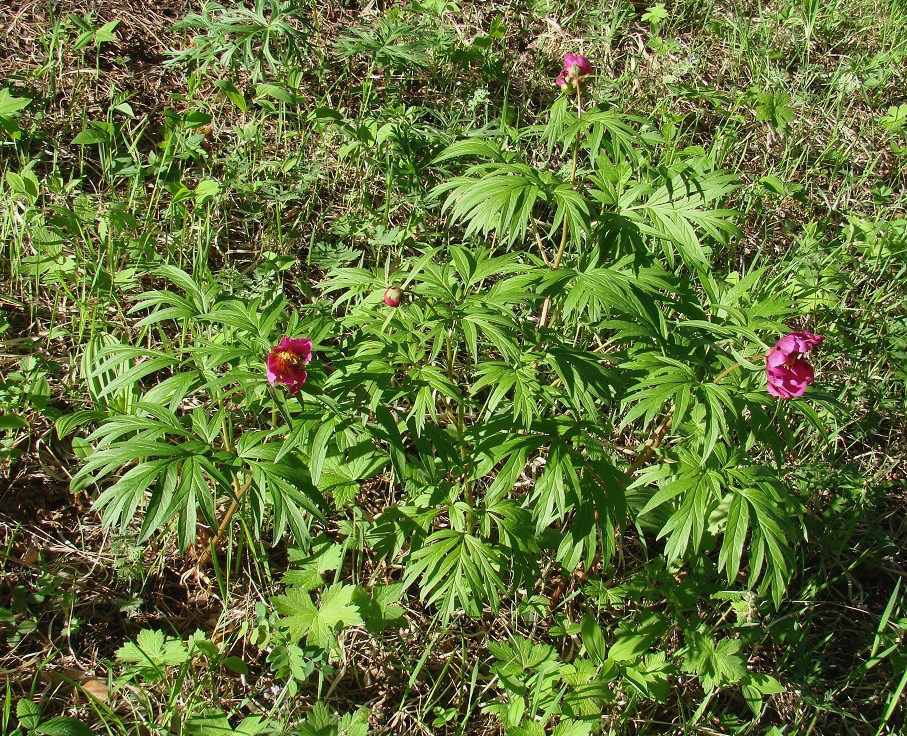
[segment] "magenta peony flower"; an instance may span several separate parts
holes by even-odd
[[[564,70],[568,75],[573,73],[573,68],[577,66],[576,76],[579,77],[593,73],[591,62],[582,55],[567,53],[564,57]]]
[[[581,55],[568,53],[564,57],[564,68],[556,79],[556,83],[559,87],[576,86],[579,82],[580,77],[591,74],[593,70],[590,61]]]
[[[823,336],[804,331],[791,332],[779,340],[769,354],[766,361],[767,390],[775,397],[790,399],[803,395],[807,387],[814,379],[814,371],[811,365],[802,357],[823,341]]]
[[[273,387],[277,382],[287,384],[290,394],[296,394],[307,377],[307,373],[302,367],[311,360],[312,350],[312,344],[310,340],[301,338],[291,338],[283,336],[278,346],[273,346],[267,357],[267,377],[269,384]]]
[[[401,301],[402,295],[401,289],[395,286],[391,286],[385,290],[383,298],[385,304],[391,307],[398,307]]]

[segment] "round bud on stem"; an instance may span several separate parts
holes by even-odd
[[[391,307],[398,307],[401,301],[402,296],[402,292],[400,288],[395,286],[390,286],[385,290],[383,298],[385,304]]]

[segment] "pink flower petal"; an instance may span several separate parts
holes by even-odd
[[[568,74],[572,73],[573,67],[577,67],[578,71],[578,76],[584,76],[592,73],[593,69],[590,61],[584,56],[577,54],[567,53],[564,57],[564,69]]]
[[[824,337],[807,331],[796,331],[783,336],[776,344],[767,357],[766,362],[766,371],[767,389],[770,394],[785,399],[789,399],[803,395],[807,387],[815,380],[814,368],[802,357],[821,343]]]
[[[775,349],[780,351],[787,355],[798,353],[806,353],[821,343],[824,337],[805,331],[799,331],[790,333],[781,338],[776,344]]]
[[[789,354],[782,351],[776,346],[772,350],[767,358],[767,365],[772,368],[784,365],[786,363]]]

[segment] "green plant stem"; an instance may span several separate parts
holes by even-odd
[[[541,238],[538,227],[538,222],[532,217],[533,232],[540,252],[541,257],[545,264],[551,267],[551,262],[548,258],[543,244]]]
[[[464,476],[467,472],[467,457],[466,448],[464,442],[464,423],[463,408],[461,404],[458,404],[457,413],[457,433]],[[467,525],[467,531],[470,535],[474,533],[474,516],[473,511],[474,501],[474,497],[472,485],[468,478],[464,477],[464,499],[469,507],[466,515]]]
[[[462,404],[458,401],[456,411],[451,413],[454,419],[457,435],[457,441],[462,465],[463,479],[463,489],[464,499],[469,507],[466,515],[467,531],[470,535],[474,533],[474,517],[473,513],[474,497],[472,485],[466,478],[466,466],[467,454],[464,441],[465,425],[465,418]],[[454,380],[454,368],[456,355],[452,347],[452,329],[448,335],[446,355],[447,359],[447,377],[453,384]]]
[[[552,270],[557,270],[559,267],[564,255],[569,237],[569,230],[568,219],[565,212],[563,220],[560,245],[551,266]],[[571,186],[575,186],[578,164],[578,160],[580,141],[578,133],[574,143],[571,175],[570,180]],[[551,297],[545,297],[539,321],[539,328],[545,327],[549,313]],[[577,81],[576,88],[577,114],[579,120],[582,114],[581,85]]]
[[[712,383],[716,384],[732,372],[743,365],[743,362],[738,361],[722,371],[713,379]],[[771,349],[766,351],[752,356],[753,359],[766,358],[771,354]]]
[[[238,475],[234,475],[233,479],[234,497],[219,525],[215,535],[200,557],[196,565],[196,569],[201,569],[209,560],[213,551],[222,541],[230,522],[238,509],[240,501],[251,485],[252,481],[250,476],[241,486]],[[221,433],[226,449],[230,452],[235,452],[235,447],[231,438],[231,433],[226,415],[221,422]],[[273,420],[273,409],[272,411],[272,422]]]
[[[197,569],[201,569],[209,560],[214,549],[221,543],[232,518],[235,514],[243,497],[251,486],[252,480],[250,476],[240,487],[238,478],[234,478],[235,495],[222,520],[215,535],[200,557],[196,566]]]
[[[717,384],[720,380],[742,365],[742,362],[736,362],[724,370],[720,373],[716,377],[712,382]]]
[[[674,407],[672,407],[668,414],[651,435],[626,473],[628,477],[632,479],[635,474],[648,460],[651,455],[660,445],[665,435],[672,425],[673,419]]]

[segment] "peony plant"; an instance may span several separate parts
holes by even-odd
[[[101,484],[97,505],[108,525],[127,526],[141,516],[140,540],[171,527],[186,550],[198,539],[212,552],[223,543],[238,513],[256,534],[289,532],[305,547],[315,523],[356,535],[358,549],[402,570],[400,579],[444,618],[496,609],[505,590],[545,585],[544,573],[608,568],[629,533],[644,534],[670,565],[699,565],[715,549],[713,565],[728,581],[780,600],[789,577],[802,509],[786,478],[784,439],[803,402],[771,401],[803,396],[815,373],[805,358],[823,339],[806,331],[787,333],[766,356],[758,335],[779,334],[792,309],[764,269],[724,274],[715,255],[739,232],[736,213],[723,205],[736,186],[735,175],[718,170],[704,151],[664,154],[649,128],[594,99],[580,84],[593,70],[587,57],[567,53],[557,85],[574,92],[555,99],[546,123],[512,131],[487,130],[450,143],[423,174],[438,181],[430,196],[441,238],[416,243],[391,254],[402,286],[390,285],[378,263],[329,269],[310,303],[293,306],[279,290],[256,301],[198,286],[190,275],[168,266],[156,274],[171,287],[146,293],[137,306],[145,329],[186,330],[182,349],[165,353],[123,344],[104,346],[92,371],[118,371],[111,387],[97,394],[98,412],[79,419],[99,426],[87,439],[94,449],[72,483],[75,489]],[[768,393],[758,373],[764,356]],[[359,506],[363,489],[370,489],[369,504]]]

